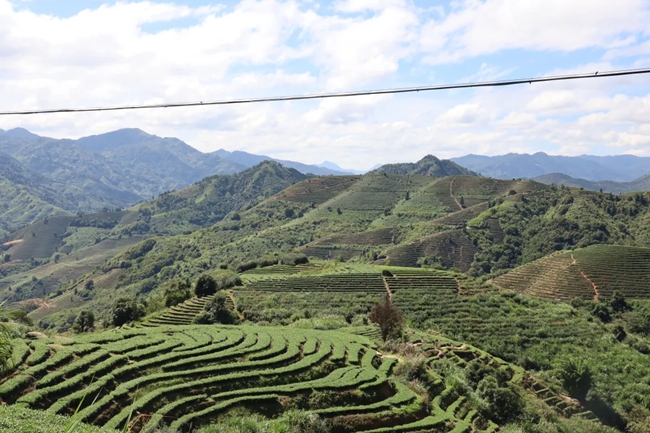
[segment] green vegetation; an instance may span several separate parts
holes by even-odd
[[[578,403],[566,404],[550,389],[543,396],[533,390],[540,382],[522,370],[473,347],[438,336],[416,332],[400,341],[391,340],[380,348],[369,338],[342,331],[318,331],[291,328],[211,325],[131,329],[80,336],[50,344],[51,340],[36,340],[52,349],[47,357],[19,369],[19,373],[0,383],[0,399],[11,408],[6,422],[34,418],[41,412],[57,426],[67,419],[53,416],[74,414],[75,420],[90,422],[108,431],[128,427],[131,432],[153,431],[158,428],[180,431],[201,426],[203,432],[271,431],[276,432],[308,431],[327,432],[365,431],[374,432],[431,429],[447,432],[473,427],[475,432],[494,431],[498,420],[502,423],[520,419],[526,412],[523,395],[535,398],[549,410],[567,416],[585,412]],[[278,416],[270,424],[261,417]],[[373,328],[354,328],[363,334]]]
[[[317,431],[343,433],[354,431],[521,432],[641,431],[650,414],[650,293],[647,286],[650,273],[650,199],[644,194],[615,195],[553,187],[522,180],[503,181],[469,175],[440,178],[422,175],[453,168],[431,158],[414,166],[387,167],[378,175],[309,178],[270,162],[232,177],[216,176],[127,210],[49,218],[13,233],[4,243],[0,293],[11,309],[0,315],[15,331],[5,348],[7,364],[18,370],[0,380],[0,404],[76,416],[99,427],[135,432],[172,431]],[[13,338],[39,327],[48,333]]]

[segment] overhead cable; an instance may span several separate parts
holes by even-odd
[[[633,69],[563,75],[516,79],[508,80],[450,84],[375,90],[354,91],[333,93],[325,93],[283,96],[278,96],[208,101],[169,103],[97,107],[77,108],[42,109],[7,111],[0,111],[0,116],[66,113],[95,112],[145,109],[225,105],[304,100],[348,97],[421,92],[469,88],[494,87],[571,80],[600,78],[644,74],[650,73],[650,68]]]

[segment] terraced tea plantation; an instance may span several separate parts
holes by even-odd
[[[218,419],[233,407],[244,406],[270,416],[307,401],[316,392],[335,391],[341,403],[310,408],[313,412],[331,421],[335,432],[337,425],[352,425],[356,431],[380,432],[401,431],[474,432],[495,430],[498,426],[489,420],[480,420],[477,412],[468,408],[466,398],[457,394],[438,377],[431,403],[392,376],[398,357],[383,357],[372,340],[362,335],[331,331],[299,330],[295,328],[209,325],[125,329],[77,337],[73,340],[63,337],[30,341],[14,340],[19,371],[0,382],[0,403],[47,411],[52,414],[72,414],[79,407],[78,419],[109,429],[122,429],[127,423],[133,432],[142,432],[158,426],[170,426],[173,431],[186,431]],[[487,365],[507,370],[510,380],[522,382],[525,372],[477,350],[444,339],[425,336],[416,340],[432,364],[447,358],[461,366],[476,357]],[[555,402],[558,409],[568,414],[581,411]],[[357,330],[362,333],[372,333],[370,328]]]
[[[557,253],[527,264],[493,280],[494,284],[499,287],[547,299],[569,300],[575,298],[590,300],[610,299],[614,291],[620,291],[625,297],[633,299],[650,299],[650,249],[646,248],[608,245],[597,245],[573,251]]]

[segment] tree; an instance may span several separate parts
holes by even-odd
[[[609,304],[614,313],[620,313],[628,311],[632,309],[628,303],[623,295],[618,291],[614,291],[612,298]]]
[[[406,201],[410,200],[410,193],[408,190],[406,193],[405,199]]]
[[[111,321],[114,326],[121,326],[131,321],[139,319],[143,313],[143,309],[136,302],[134,298],[123,297],[118,299],[112,304],[110,312]]]
[[[187,281],[180,280],[172,282],[171,285],[166,288],[164,293],[165,299],[165,307],[171,307],[177,305],[183,302],[191,297],[191,284]]]
[[[91,279],[90,279],[86,281],[85,284],[84,288],[89,291],[94,289],[94,281]]]
[[[380,328],[383,340],[386,341],[389,335],[401,329],[403,322],[403,316],[401,311],[393,305],[390,299],[386,298],[383,301],[373,307],[369,314],[369,320],[373,323],[377,324]]]
[[[94,323],[95,319],[93,311],[84,310],[79,313],[75,320],[73,327],[73,331],[80,333],[87,332],[94,328]]]
[[[197,297],[201,297],[210,296],[216,293],[217,289],[217,284],[213,277],[209,275],[202,275],[197,281],[195,285],[195,293]]]
[[[581,359],[571,358],[561,364],[558,372],[558,376],[561,380],[565,389],[569,394],[571,396],[579,400],[584,400],[591,386],[592,380],[592,374],[588,365],[586,365]]]

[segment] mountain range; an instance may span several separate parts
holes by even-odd
[[[594,181],[632,182],[650,173],[650,157],[639,157],[631,155],[603,156],[582,155],[573,157],[548,155],[542,151],[531,155],[511,153],[505,155],[495,156],[469,155],[450,159],[462,166],[479,173],[484,176],[500,179],[525,178],[533,178],[554,173],[561,173],[573,178]]]
[[[81,211],[95,211],[104,208],[126,207],[168,191],[182,189],[206,177],[218,174],[234,174],[273,158],[240,151],[230,152],[222,149],[211,153],[203,153],[176,138],[162,138],[137,129],[126,129],[81,138],[76,140],[42,137],[22,128],[16,128],[8,131],[0,130],[0,177],[2,188],[0,199],[0,233],[12,231],[47,215],[71,214]],[[291,161],[277,160],[287,167],[318,175],[347,174],[328,168]]]

